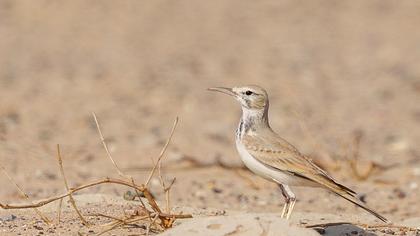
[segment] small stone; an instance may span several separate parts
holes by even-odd
[[[398,188],[396,188],[393,190],[394,194],[398,197],[396,198],[402,199],[406,197],[406,193],[402,190]]]
[[[57,175],[56,174],[51,172],[47,170],[45,170],[37,169],[35,172],[35,177],[39,179],[42,179],[53,180],[57,178]]]
[[[206,228],[211,229],[220,229],[221,225],[222,224],[211,224],[206,226],[208,227]]]
[[[326,233],[324,232],[326,232],[324,228],[314,228],[314,230],[318,232],[318,233],[322,235]]]
[[[215,187],[213,187],[212,190],[213,192],[218,194],[223,192],[223,190],[219,188]]]
[[[193,194],[197,197],[203,197],[203,199],[206,195],[205,191],[199,191],[201,190],[197,191]]]
[[[257,202],[257,205],[260,206],[266,206],[268,204],[267,201],[266,201],[261,200]]]
[[[389,147],[391,151],[403,151],[407,149],[408,149],[409,145],[405,140],[399,139],[395,139],[397,140],[392,140],[394,141],[390,143]]]
[[[418,176],[420,176],[420,168],[417,167],[412,169],[413,173],[413,175]]]
[[[151,184],[151,186],[156,187],[160,187],[160,181],[156,178],[152,178],[150,182]]]
[[[124,194],[123,198],[128,201],[133,201],[135,199],[136,195],[135,193],[134,195],[134,193],[130,191],[126,191]]]
[[[0,221],[7,221],[8,222],[13,221],[18,218],[14,215],[12,214],[8,216],[3,218],[0,218]]]
[[[392,235],[396,234],[395,233],[392,229],[385,229],[385,232],[384,233]]]
[[[366,203],[366,194],[359,194],[358,197],[361,202]]]
[[[409,188],[413,190],[418,188],[418,184],[416,182],[412,182],[409,184]]]

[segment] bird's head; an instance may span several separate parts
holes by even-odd
[[[257,110],[265,111],[268,107],[268,96],[266,91],[262,88],[258,86],[254,85],[248,85],[248,86],[228,88],[224,87],[215,87],[207,89],[214,92],[215,91],[227,94],[233,97],[240,102],[243,109],[248,110]]]

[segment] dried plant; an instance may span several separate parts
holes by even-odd
[[[91,226],[93,223],[88,222],[78,208],[75,200],[73,194],[84,189],[103,184],[113,184],[126,186],[132,188],[135,192],[141,204],[132,214],[127,215],[122,218],[114,216],[110,216],[103,214],[94,214],[98,217],[103,217],[111,220],[111,222],[103,226],[104,228],[98,235],[103,234],[119,227],[131,225],[135,223],[142,222],[146,229],[146,236],[151,232],[159,232],[172,227],[175,219],[191,218],[192,216],[188,214],[176,214],[170,212],[170,192],[171,188],[175,182],[175,177],[168,185],[164,180],[161,169],[163,157],[172,138],[178,122],[178,118],[176,118],[169,136],[150,172],[149,176],[144,184],[136,184],[133,177],[124,174],[119,167],[110,153],[104,137],[100,128],[99,121],[93,112],[93,117],[95,121],[102,145],[103,145],[107,155],[121,178],[106,178],[88,183],[72,188],[69,187],[67,179],[65,175],[61,153],[59,144],[57,147],[57,158],[61,175],[62,175],[65,188],[67,192],[50,198],[29,204],[6,204],[0,203],[0,207],[4,209],[34,209],[36,212],[46,224],[52,224],[50,220],[40,212],[38,208],[56,201],[60,201],[58,209],[58,222],[60,224],[62,200],[68,197],[72,206],[83,224],[87,227]],[[162,211],[148,187],[151,179],[157,172],[165,197],[166,202],[165,211]],[[4,167],[0,166],[1,169],[24,197],[29,200],[29,196],[20,188],[9,174],[5,171]],[[144,196],[149,206],[148,208],[140,196]]]

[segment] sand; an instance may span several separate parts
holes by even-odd
[[[420,207],[420,125],[420,58],[419,3],[412,1],[230,1],[181,1],[176,3],[161,0],[148,2],[86,1],[39,2],[2,0],[0,7],[0,163],[34,201],[62,193],[64,189],[55,156],[55,144],[61,144],[65,169],[70,185],[74,186],[117,174],[101,145],[91,114],[96,111],[112,154],[123,171],[140,183],[144,181],[152,164],[150,159],[158,156],[176,116],[181,120],[165,156],[164,173],[165,180],[178,179],[172,189],[171,202],[174,209],[187,209],[197,216],[192,220],[178,220],[174,228],[165,234],[184,235],[181,231],[197,227],[201,232],[246,235],[252,232],[270,235],[282,232],[308,232],[301,223],[304,217],[312,224],[343,221],[373,224],[379,223],[376,219],[342,199],[318,189],[294,188],[298,199],[291,222],[278,219],[284,202],[276,186],[244,170],[222,168],[217,162],[240,168],[242,164],[234,148],[234,133],[240,114],[239,105],[229,97],[205,91],[207,87],[257,84],[266,88],[270,97],[270,118],[273,129],[324,168],[340,182],[362,194],[367,204],[396,223],[419,227]],[[66,234],[73,235],[79,232],[95,234],[82,226],[70,208],[65,212],[63,222],[51,229],[43,224],[32,210],[8,211],[0,210],[0,230],[2,235]],[[114,186],[100,186],[78,193],[79,197],[100,193],[81,206],[82,213],[99,212],[120,215],[125,208],[133,208],[137,202],[105,202],[107,198],[121,200],[127,188]],[[6,176],[0,179],[0,203],[26,202]],[[152,181],[152,190],[161,205],[165,201],[155,177]],[[142,229],[118,229],[108,234],[127,235],[142,233]],[[365,234],[401,234],[397,229],[385,228]],[[206,222],[212,220],[221,227],[209,230]],[[54,207],[45,210],[49,216],[55,218],[56,214]],[[359,158],[353,170],[348,159]],[[106,220],[92,218],[97,227]],[[358,133],[361,138],[358,147],[354,143]],[[323,234],[327,234],[335,227],[328,227]],[[190,164],[192,160],[199,162],[200,166]],[[371,166],[376,168],[365,176]],[[214,217],[215,212],[227,214]]]

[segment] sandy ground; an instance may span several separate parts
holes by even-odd
[[[263,1],[126,1],[22,1],[0,0],[0,163],[34,201],[61,193],[64,188],[55,157],[55,146],[58,142],[62,148],[64,165],[71,187],[109,176],[117,176],[102,147],[91,115],[93,111],[97,113],[112,154],[124,172],[134,177],[139,184],[146,179],[152,158],[157,156],[167,137],[175,117],[179,116],[180,122],[166,155],[164,170],[165,179],[178,178],[172,189],[172,203],[175,208],[192,211],[198,218],[213,217],[213,211],[227,212],[228,222],[244,220],[250,224],[260,224],[249,218],[249,214],[269,219],[281,228],[288,228],[276,215],[282,211],[283,199],[276,186],[246,172],[222,168],[215,163],[219,160],[230,166],[242,166],[234,146],[234,131],[240,116],[239,106],[228,97],[205,91],[207,87],[258,84],[269,91],[271,124],[275,130],[326,169],[342,183],[363,194],[368,205],[398,224],[420,225],[420,153],[418,142],[420,138],[420,30],[420,4],[415,1]],[[378,223],[374,218],[335,196],[317,189],[295,188],[298,199],[290,230],[302,229],[302,218],[316,223],[352,220],[361,223]],[[2,234],[21,235],[94,233],[82,227],[75,214],[68,208],[64,222],[51,229],[42,224],[32,210],[10,211],[0,210],[0,229]],[[118,215],[126,207],[131,207],[132,202],[118,204],[95,201],[89,206],[82,206],[82,212],[101,211]],[[1,177],[0,203],[26,202],[6,177]],[[113,198],[120,201],[127,187],[101,186],[79,193]],[[348,161],[357,150],[357,170],[363,174],[372,162],[376,169],[364,179],[357,178]],[[159,180],[153,179],[151,188],[162,204],[165,198],[159,191]],[[120,229],[109,234],[130,235],[142,233],[140,229]],[[371,234],[398,234],[402,232],[386,229]],[[359,147],[353,148],[356,133],[362,134]],[[235,223],[220,226],[228,234]],[[201,167],[191,165],[188,159],[202,163]],[[269,227],[268,233],[277,233],[276,227]],[[97,226],[103,220],[91,219]],[[53,208],[46,213],[55,216]],[[175,230],[170,235],[182,235]]]

